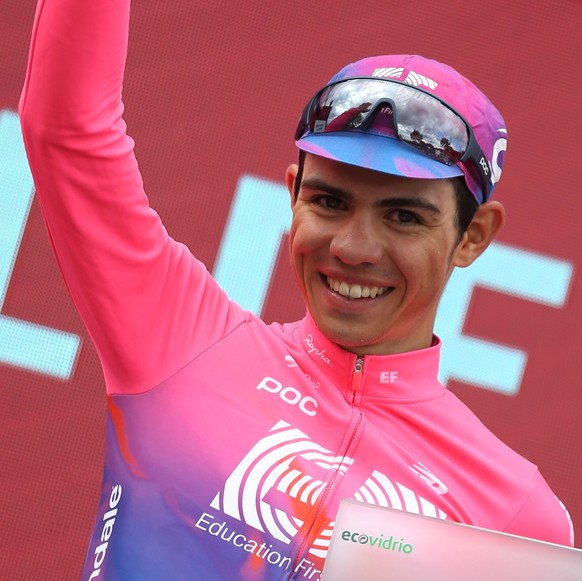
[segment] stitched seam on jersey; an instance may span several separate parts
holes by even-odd
[[[146,390],[135,393],[109,393],[108,397],[112,396],[117,397],[135,397],[148,394],[157,389],[177,375],[183,370],[211,349],[218,345],[242,327],[243,325],[250,324],[255,320],[251,315],[251,319],[245,319],[235,326],[226,334],[221,337],[221,338],[204,349],[167,377],[154,386]],[[248,313],[244,312],[246,316]]]
[[[537,467],[534,471],[532,476],[532,480],[529,492],[523,502],[505,528],[504,526],[503,532],[506,532],[516,520],[522,512],[536,489],[535,482],[539,473],[539,469]]]

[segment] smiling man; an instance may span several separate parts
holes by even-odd
[[[437,379],[441,344],[432,331],[439,298],[453,268],[469,266],[487,247],[504,221],[502,205],[489,199],[501,174],[506,135],[503,120],[491,103],[473,84],[445,65],[417,56],[380,56],[344,67],[307,105],[295,135],[301,157],[286,173],[294,213],[290,237],[291,263],[307,307],[306,317],[296,323],[268,325],[230,300],[198,259],[170,237],[148,202],[122,114],[121,94],[129,23],[129,0],[40,0],[20,108],[25,143],[47,227],[63,276],[100,355],[109,398],[103,490],[82,578],[123,581],[320,579],[340,499],[347,498],[564,544],[572,543],[570,518],[535,466],[505,446]]]
[[[433,341],[433,327],[439,299],[454,266],[468,266],[487,246],[504,220],[502,207],[497,201],[482,205],[467,230],[460,233],[456,218],[458,212],[454,178],[433,180],[395,176],[308,154],[304,161],[301,183],[296,185],[297,166],[290,167],[287,178],[290,191],[299,193],[293,200],[293,220],[290,237],[292,264],[310,314],[326,336],[345,348],[360,354],[391,354],[429,347]]]
[[[293,217],[291,232],[292,264],[309,311],[325,334],[342,346],[362,354],[392,354],[431,346],[438,302],[454,266],[467,267],[486,249],[505,220],[503,205],[489,199],[501,173],[507,135],[503,119],[493,105],[474,85],[448,66],[416,55],[371,57],[343,67],[308,103],[295,134],[300,152],[300,167],[290,166],[286,182],[292,195]]]

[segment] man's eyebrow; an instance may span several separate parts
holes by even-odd
[[[441,214],[441,210],[437,205],[422,197],[410,196],[399,196],[401,197],[388,198],[380,200],[377,205],[388,208],[399,207],[416,208],[425,210],[436,216]]]
[[[421,209],[427,211],[436,216],[441,214],[441,210],[437,205],[422,197],[418,196],[399,196],[377,200],[376,205],[383,208],[396,208],[401,207]],[[330,184],[316,177],[302,179],[301,187],[308,189],[325,192],[349,202],[353,201],[355,197],[350,191]]]
[[[317,190],[325,192],[338,197],[346,201],[352,201],[355,197],[352,193],[338,186],[334,186],[319,178],[315,177],[304,178],[301,183],[301,188],[304,188],[312,190]]]

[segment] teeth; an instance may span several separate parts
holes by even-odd
[[[349,285],[349,284],[343,281],[339,281],[328,277],[327,280],[329,287],[343,296],[351,299],[368,298],[374,298],[383,294],[389,287],[374,287],[362,286],[358,284]]]

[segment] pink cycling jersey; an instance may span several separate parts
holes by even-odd
[[[201,263],[166,233],[156,213],[150,209],[122,116],[121,92],[128,30],[129,0],[39,0],[26,81],[20,107],[25,143],[52,244],[74,301],[99,352],[108,391],[108,419],[103,491],[83,575],[84,579],[130,580],[319,579],[340,499],[349,498],[563,544],[573,543],[570,518],[534,466],[497,440],[461,402],[437,381],[440,341],[426,349],[397,355],[356,357],[323,337],[308,315],[298,323],[268,325],[230,301]]]

